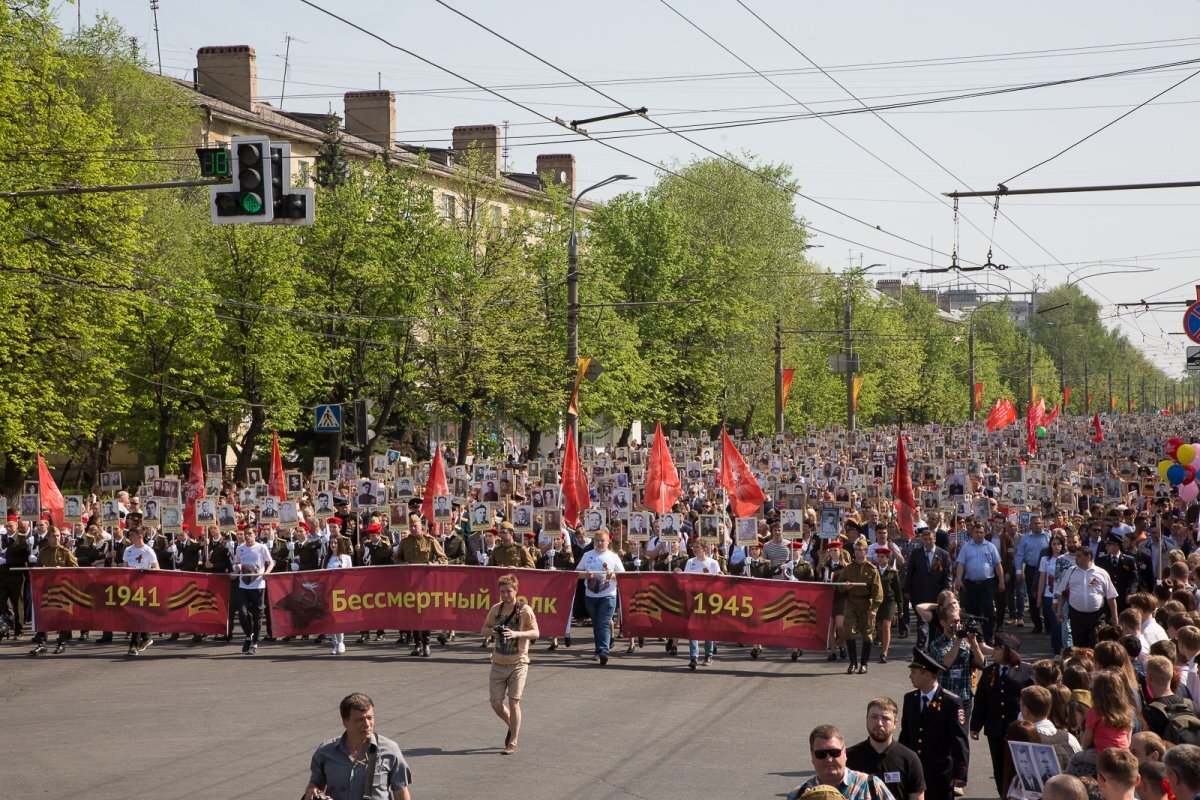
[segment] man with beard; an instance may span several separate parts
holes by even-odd
[[[923,770],[919,758],[913,751],[895,740],[898,721],[898,707],[890,697],[877,697],[868,703],[866,719],[868,738],[846,750],[846,764],[849,769],[876,776],[885,783],[896,800],[923,800],[925,789]]]

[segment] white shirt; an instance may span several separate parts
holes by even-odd
[[[153,549],[146,545],[139,547],[128,545],[123,552],[123,561],[126,566],[135,568],[148,569],[158,566],[159,562]]]
[[[584,554],[578,565],[578,570],[593,573],[609,573],[605,575],[590,575],[585,578],[585,592],[588,597],[604,597],[615,596],[617,592],[617,584],[612,578],[613,573],[624,572],[624,567],[619,557],[610,550],[601,553],[595,550],[591,550]]]
[[[686,573],[701,573],[718,575],[722,573],[718,562],[710,557],[699,558],[694,557],[689,559],[686,563],[683,571]]]
[[[256,542],[250,546],[242,544],[237,546],[234,554],[233,563],[235,572],[249,574],[265,573],[275,565],[267,548],[262,542]],[[266,582],[262,574],[256,576],[248,580],[239,579],[238,585],[246,589],[265,589]]]
[[[325,569],[352,568],[352,559],[348,554],[334,555],[329,556]]]
[[[1141,634],[1147,649],[1156,642],[1169,639],[1167,634],[1160,624],[1151,616],[1141,625]]]
[[[1070,607],[1077,611],[1086,613],[1098,611],[1103,608],[1106,601],[1117,597],[1117,592],[1107,571],[1094,565],[1084,570],[1075,565],[1067,570],[1062,585],[1057,591],[1060,596],[1066,593]]]
[[[1033,724],[1038,733],[1043,736],[1052,736],[1056,734],[1058,730],[1051,721],[1047,718]],[[1067,741],[1073,753],[1081,752],[1082,748],[1076,737],[1068,731],[1067,734]]]

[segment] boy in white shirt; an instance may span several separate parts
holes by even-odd
[[[271,572],[275,564],[267,547],[256,540],[256,533],[253,526],[248,525],[242,532],[243,541],[235,550],[233,558],[233,572],[238,578],[234,594],[240,624],[245,637],[242,649],[243,654],[256,655],[263,612],[263,599],[265,592],[265,574]]]
[[[611,640],[611,621],[616,608],[617,586],[615,575],[625,571],[621,559],[609,549],[611,537],[607,529],[601,528],[594,533],[592,550],[584,553],[579,562],[577,569],[585,573],[585,605],[593,623],[595,654],[592,658],[604,666],[608,662]]]
[[[707,542],[697,539],[692,545],[694,556],[687,561],[684,568],[684,573],[720,575],[721,571],[719,563],[710,556]],[[695,670],[697,666],[699,653],[699,641],[689,640],[689,669]],[[711,665],[714,649],[714,641],[704,641],[705,653],[701,664],[705,666]]]
[[[156,554],[153,549],[145,543],[144,532],[139,524],[135,524],[127,532],[130,542],[123,551],[122,558],[124,566],[137,569],[159,569],[160,565]],[[134,657],[143,651],[153,643],[148,632],[131,632],[131,644],[127,654]]]

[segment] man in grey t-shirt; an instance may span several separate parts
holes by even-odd
[[[359,800],[365,797],[371,800],[410,800],[411,772],[397,743],[374,733],[375,719],[373,701],[366,694],[354,693],[344,698],[339,705],[345,733],[320,745],[313,754],[310,766],[310,781],[302,800],[313,800],[323,794],[333,800]],[[368,772],[372,772],[372,762],[374,766],[370,792],[366,790]]]

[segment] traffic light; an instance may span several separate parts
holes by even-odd
[[[362,399],[354,401],[355,419],[355,446],[364,447],[369,441],[375,437],[375,433],[371,428],[377,419],[369,413],[375,402],[369,399]]]
[[[245,222],[263,224],[271,222],[274,214],[274,198],[270,176],[270,139],[265,136],[233,137],[231,143],[233,184],[226,186],[215,186],[210,188],[210,213],[213,224],[225,224]]]
[[[274,201],[273,224],[312,225],[315,220],[314,215],[313,190],[309,188],[291,188],[291,150],[289,142],[271,144],[271,179]]]

